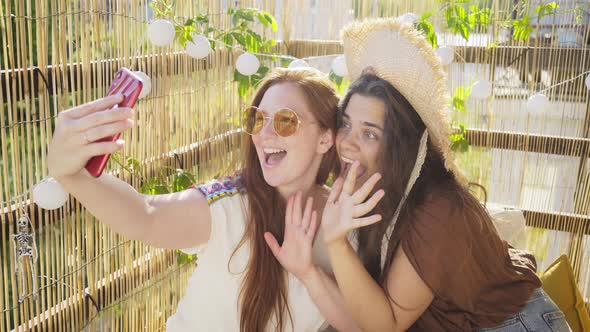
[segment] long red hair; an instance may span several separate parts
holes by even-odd
[[[285,202],[276,189],[265,182],[259,160],[251,138],[244,136],[243,145],[244,159],[245,163],[241,173],[243,183],[248,195],[248,220],[245,233],[233,254],[246,242],[250,244],[250,257],[242,283],[239,296],[240,306],[240,332],[264,331],[272,317],[276,319],[279,331],[284,330],[286,320],[285,313],[291,316],[288,306],[287,275],[268,247],[263,236],[264,232],[271,231],[280,243],[283,239],[285,211]],[[305,95],[312,112],[321,129],[326,130],[330,129],[335,135],[337,127],[336,117],[339,99],[333,85],[324,74],[312,69],[287,69],[277,68],[262,81],[252,102],[252,106],[258,106],[267,90],[273,85],[281,83],[291,83],[297,86]],[[323,157],[315,182],[318,186],[325,183],[331,172],[336,171],[339,166],[336,149],[334,145]]]

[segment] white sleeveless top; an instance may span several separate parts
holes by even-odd
[[[211,203],[210,208],[212,219],[210,239],[205,246],[182,251],[190,253],[198,252],[197,267],[188,282],[186,293],[179,303],[175,314],[168,319],[166,326],[167,332],[202,331],[212,332],[217,331],[239,331],[239,304],[238,295],[240,290],[243,273],[248,262],[250,253],[248,243],[242,245],[232,258],[228,268],[228,263],[245,230],[247,198],[247,194],[238,194],[234,191],[213,195],[217,198],[225,196]],[[293,274],[288,275],[288,302],[293,321],[293,327],[286,314],[287,325],[285,331],[306,332],[319,331],[328,325],[302,284]],[[317,234],[313,250],[315,263],[320,266],[327,272],[332,273],[328,255],[320,234]],[[277,331],[275,320],[268,323],[267,331]],[[207,197],[211,200],[212,195],[208,192]],[[259,285],[263,287],[272,287],[272,285]],[[204,192],[202,187],[198,189]]]

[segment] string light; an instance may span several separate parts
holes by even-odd
[[[192,57],[197,59],[201,59],[207,57],[211,50],[209,39],[203,35],[195,34],[192,39],[192,42],[187,42],[185,50],[188,55]]]
[[[471,90],[471,96],[472,96],[477,99],[485,99],[489,97],[492,93],[492,87],[491,83],[487,80],[483,79],[485,80],[480,80],[475,82],[472,87]]]
[[[258,70],[260,66],[260,62],[254,54],[246,52],[238,57],[236,63],[236,67],[237,71],[243,75],[248,76],[255,74]]]
[[[346,60],[344,55],[338,55],[334,60],[331,67],[334,74],[338,76],[343,77],[348,75],[348,71],[346,63]]]

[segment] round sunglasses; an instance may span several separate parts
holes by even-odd
[[[287,137],[296,133],[302,122],[301,122],[297,113],[292,110],[287,108],[283,108],[278,111],[271,117],[266,116],[264,111],[255,106],[251,106],[244,110],[242,116],[242,129],[247,133],[251,135],[256,135],[262,130],[268,120],[272,122],[275,133],[282,137]]]

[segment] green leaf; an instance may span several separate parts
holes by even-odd
[[[260,23],[261,23],[265,26],[263,27],[267,27],[271,24],[270,23],[267,19],[263,12],[258,12],[257,15],[257,17]]]
[[[209,22],[209,16],[206,14],[201,14],[196,17],[196,21],[202,24],[208,24]]]
[[[224,34],[222,38],[223,43],[230,47],[233,46],[234,42],[234,40],[231,34]]]
[[[529,19],[528,15],[524,15],[519,21],[518,19],[513,21],[512,24],[514,28],[513,39],[516,40],[527,40],[529,39],[531,34],[534,30],[529,21]]]
[[[421,31],[425,36],[428,41],[432,46],[434,48],[438,47],[437,46],[437,37],[433,27],[432,23],[431,23],[425,19],[421,18],[426,16],[425,15],[424,13],[416,26],[417,30]],[[429,15],[425,17],[430,17],[430,15]]]
[[[178,169],[173,177],[172,184],[172,188],[173,192],[178,192],[184,190],[185,190],[192,185],[196,183],[195,178],[192,174],[181,169]]]
[[[468,97],[470,94],[471,90],[469,87],[459,86],[457,87],[456,87],[453,93],[452,102],[454,108],[459,111],[464,111],[465,109],[465,101]]]
[[[466,9],[461,6],[454,5],[454,11],[455,15],[459,20],[464,21],[466,18]]]
[[[433,14],[430,12],[426,12],[422,14],[420,18],[420,20],[426,20],[432,16]]]
[[[337,88],[341,88],[340,87],[343,81],[343,77],[337,75],[331,70],[329,74],[329,79],[334,83]]]
[[[267,21],[270,23],[272,31],[275,32],[279,31],[278,30],[278,26],[276,20],[271,14],[267,12],[263,12],[265,17],[266,17]]]
[[[213,27],[209,27],[207,28],[203,31],[204,36],[205,35],[207,35],[214,32],[217,32],[217,29]]]
[[[139,171],[141,166],[140,162],[137,160],[132,158],[128,158],[126,164],[127,168],[128,168],[134,171]]]
[[[187,254],[179,250],[177,250],[177,263],[178,265],[182,265],[196,261],[197,257],[196,258],[196,254],[194,255]]]
[[[232,32],[231,34],[233,37],[241,46],[246,47],[246,40],[244,36],[238,32]]]
[[[536,7],[535,11],[538,16],[537,15],[537,20],[540,21],[544,16],[553,14],[558,7],[559,9],[559,5],[554,1],[546,4],[542,4]]]

